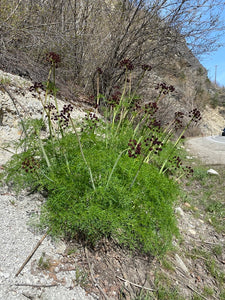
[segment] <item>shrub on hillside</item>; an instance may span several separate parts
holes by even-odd
[[[50,233],[80,240],[89,245],[95,246],[102,238],[108,238],[130,249],[149,254],[162,254],[167,250],[171,243],[173,235],[177,233],[176,222],[173,211],[173,205],[178,193],[176,178],[192,172],[191,168],[184,166],[178,154],[177,145],[182,139],[184,133],[192,122],[197,122],[200,118],[200,113],[195,109],[189,112],[189,120],[183,123],[184,114],[180,112],[176,113],[174,120],[164,130],[156,118],[157,104],[166,93],[173,92],[174,88],[163,83],[156,86],[159,96],[155,101],[143,104],[139,104],[137,95],[131,93],[128,79],[133,69],[130,60],[123,60],[120,65],[125,69],[126,79],[123,87],[116,97],[109,99],[104,99],[104,106],[99,108],[99,100],[105,96],[98,94],[96,112],[88,112],[85,119],[79,125],[71,117],[72,105],[64,105],[63,109],[59,110],[56,97],[55,76],[56,62],[52,58],[50,74],[53,74],[53,81],[46,82],[46,95],[45,100],[41,100],[43,105],[43,120],[31,120],[26,124],[25,137],[18,146],[24,146],[24,151],[14,156],[7,166],[7,179],[15,182],[19,188],[29,188],[47,192],[47,198],[42,208],[41,224],[49,229]],[[56,103],[51,103],[48,96],[50,86]],[[180,136],[172,142],[174,130],[180,129]],[[42,138],[41,130],[47,130],[47,137]],[[146,65],[142,68],[144,73],[152,69]],[[103,116],[98,115],[98,110],[102,110]],[[39,88],[36,83],[37,93]]]

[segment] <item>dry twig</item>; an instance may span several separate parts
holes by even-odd
[[[118,276],[116,276],[117,278],[125,282],[125,283],[129,283],[129,284],[140,288],[150,291],[152,291],[152,292],[157,290],[149,288],[148,288],[134,283],[127,280]]]
[[[23,269],[25,266],[29,261],[35,252],[41,244],[48,234],[49,231],[47,231],[39,241],[35,247],[32,251],[31,253],[27,258],[18,271],[15,276],[17,277]]]
[[[21,283],[23,284],[15,284],[13,285],[19,286],[23,286],[34,287],[39,288],[44,287],[45,288],[58,286],[58,284],[43,285],[31,284],[27,284],[23,283],[25,284]]]
[[[195,293],[205,300],[209,300],[205,297],[200,293],[190,286],[191,285],[186,284],[187,287]],[[218,300],[218,299],[212,296],[213,298]]]

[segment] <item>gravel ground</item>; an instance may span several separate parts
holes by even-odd
[[[43,235],[37,232],[32,232],[32,228],[28,224],[32,218],[30,217],[36,214],[40,207],[42,198],[41,200],[39,195],[27,196],[21,194],[18,196],[8,192],[8,187],[1,187],[0,192],[0,212],[1,216],[0,223],[0,278],[0,299],[9,300],[21,300],[26,298],[31,299],[52,299],[57,300],[68,299],[94,299],[90,296],[86,295],[84,290],[80,286],[75,286],[76,272],[74,269],[70,271],[60,271],[59,264],[54,270],[57,275],[51,277],[52,272],[42,270],[38,268],[38,262],[45,252],[45,257],[51,258],[51,261],[59,262],[65,249],[65,245],[61,242],[54,242],[47,238],[44,240],[31,259],[22,271],[17,277],[15,275]],[[43,286],[47,285],[50,287],[18,286],[19,285],[32,285]]]

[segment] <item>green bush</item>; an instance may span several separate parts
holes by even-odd
[[[212,95],[210,99],[210,103],[211,107],[215,109],[215,107],[216,109],[219,103],[219,100],[218,93],[216,93]]]
[[[163,131],[156,119],[157,103],[169,91],[173,91],[174,87],[164,84],[158,85],[159,95],[155,102],[150,102],[141,106],[135,105],[136,97],[125,84],[119,98],[105,99],[104,116],[100,118],[96,113],[89,113],[79,126],[82,130],[77,132],[77,126],[70,117],[71,105],[65,105],[63,109],[59,112],[56,97],[57,90],[54,84],[53,94],[55,98],[55,106],[47,100],[49,85],[47,81],[45,103],[43,103],[43,120],[30,120],[25,126],[26,137],[17,145],[23,147],[23,151],[12,158],[6,167],[8,181],[13,180],[15,187],[47,192],[47,198],[42,208],[41,225],[47,227],[51,233],[69,238],[75,238],[93,246],[103,238],[108,238],[132,250],[154,255],[165,253],[170,245],[174,234],[178,234],[173,208],[173,204],[176,199],[179,190],[175,179],[191,169],[183,166],[178,155],[177,146],[190,123],[199,119],[200,113],[196,110],[189,112],[190,121],[184,126],[178,139],[172,143],[173,129],[182,123],[183,113],[177,113],[175,120]],[[54,59],[59,57],[51,52],[48,58],[51,62],[51,71],[55,69]],[[129,75],[128,62],[124,60],[127,76]],[[146,65],[143,74],[151,68]],[[41,136],[45,130],[45,139]]]
[[[58,147],[65,149],[70,166],[70,173],[67,169],[65,157],[60,156],[59,154],[53,155],[54,151],[50,142],[46,141],[45,152],[50,156],[51,169],[49,169],[44,158],[39,150],[39,164],[37,172],[29,171],[21,168],[26,158],[32,159],[30,151],[15,156],[8,165],[8,179],[13,179],[20,187],[25,185],[33,190],[37,185],[40,190],[48,190],[48,196],[42,210],[41,223],[51,229],[53,234],[58,234],[73,238],[81,239],[92,245],[104,237],[112,238],[119,243],[133,249],[138,249],[145,253],[158,254],[164,252],[169,246],[173,235],[177,233],[176,223],[173,212],[173,204],[178,192],[178,188],[174,181],[161,174],[156,166],[146,163],[142,166],[135,184],[130,188],[134,175],[137,171],[140,160],[131,158],[125,153],[121,157],[110,182],[106,188],[108,177],[119,154],[118,149],[112,147],[108,148],[103,140],[94,141],[85,134],[81,135],[84,153],[91,167],[96,188],[93,190],[87,168],[82,158],[78,143],[75,135],[71,133],[66,135],[59,142]]]

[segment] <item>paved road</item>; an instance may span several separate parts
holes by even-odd
[[[225,164],[225,137],[221,136],[211,136],[207,137],[203,137],[191,138],[186,141],[186,149],[189,150],[192,155],[195,155],[200,158],[203,163],[206,164]]]

